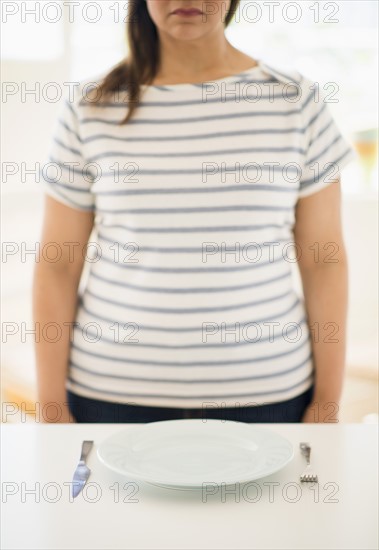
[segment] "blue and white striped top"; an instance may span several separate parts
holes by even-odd
[[[82,396],[113,402],[166,407],[198,408],[208,403],[228,407],[277,402],[290,399],[307,390],[313,382],[314,366],[310,334],[303,299],[295,293],[291,272],[295,254],[293,243],[294,209],[298,199],[319,191],[336,180],[342,167],[355,156],[352,147],[342,136],[314,82],[295,71],[285,75],[259,60],[257,66],[234,76],[206,83],[142,87],[141,102],[129,124],[119,125],[126,113],[125,91],[103,105],[93,105],[85,99],[88,81],[80,83],[72,100],[65,99],[56,127],[49,158],[50,165],[43,169],[43,187],[50,196],[78,210],[95,210],[95,235],[88,277],[79,302],[71,349],[66,388]]]

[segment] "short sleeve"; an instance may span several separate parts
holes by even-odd
[[[73,99],[66,95],[62,101],[59,114],[53,128],[50,148],[45,162],[42,167],[41,174],[41,180],[43,191],[50,196],[70,207],[85,211],[92,211],[95,207],[94,195],[91,191],[94,178],[91,167],[83,156],[83,143],[80,133],[79,118],[77,108],[77,90]]]
[[[341,170],[351,161],[356,159],[357,155],[353,147],[341,133],[334,119],[329,106],[322,94],[316,88],[316,84],[306,78],[306,89],[309,94],[305,94],[305,100],[302,108],[304,135],[304,148],[305,152],[304,161],[301,171],[300,187],[298,194],[299,198],[308,196],[324,188],[340,177]]]

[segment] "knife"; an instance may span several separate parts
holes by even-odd
[[[73,477],[72,488],[72,497],[75,498],[81,492],[89,477],[91,473],[91,471],[88,467],[85,462],[88,455],[92,448],[94,441],[83,441],[80,459],[76,469]]]

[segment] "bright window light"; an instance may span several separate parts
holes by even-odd
[[[47,2],[46,1],[23,1],[11,2],[3,1],[1,12],[2,18],[1,59],[6,60],[22,60],[47,61],[61,57],[64,53],[64,10],[61,1]]]

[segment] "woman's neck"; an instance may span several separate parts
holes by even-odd
[[[231,46],[223,34],[221,40],[207,41],[206,44],[198,41],[196,43],[176,42],[173,44],[169,37],[161,39],[161,63],[157,74],[152,84],[157,85],[164,85],[188,83],[195,83],[201,81],[207,81],[220,79],[247,70],[256,64],[255,60]]]

